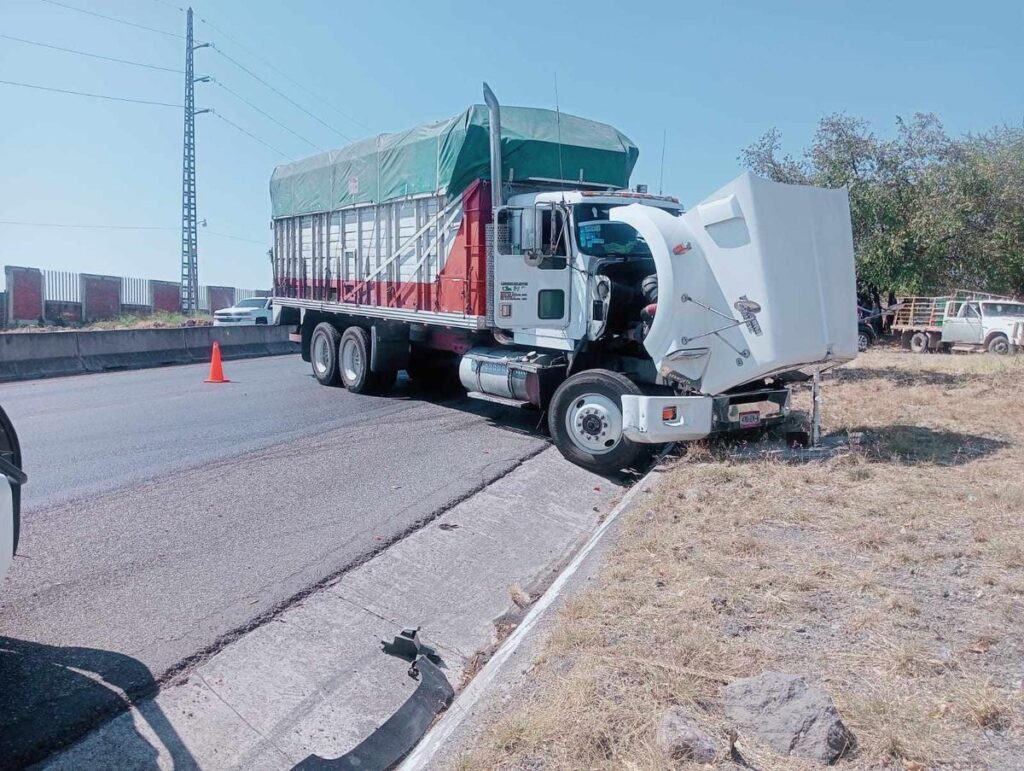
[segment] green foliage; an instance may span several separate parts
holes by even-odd
[[[782,153],[780,133],[774,128],[741,152],[741,161],[754,173],[780,182],[848,187],[859,281],[863,288],[883,293],[914,294],[942,293],[959,287],[1009,293],[1024,293],[1024,129],[1005,126],[980,135],[950,138],[935,114],[916,114],[909,120],[898,119],[894,139],[877,138],[866,121],[838,113],[822,118],[810,146],[797,158]]]

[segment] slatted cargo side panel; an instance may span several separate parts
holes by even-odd
[[[464,217],[461,198],[448,202],[441,196],[426,196],[373,205],[354,207],[333,212],[274,220],[274,255],[275,291],[278,296],[428,311],[438,311],[438,281],[447,259],[467,259],[466,254],[452,252]]]

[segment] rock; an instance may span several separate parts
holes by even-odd
[[[831,763],[840,757],[852,743],[853,737],[842,722],[830,697],[824,690],[808,684],[803,678],[792,674],[767,672],[758,676],[735,681],[723,689],[723,696],[726,716],[739,730],[766,743],[781,753]]]
[[[681,707],[673,706],[663,714],[656,736],[657,745],[670,759],[678,761],[692,761],[700,763],[712,763],[717,755],[717,747],[713,738],[700,728],[698,724],[689,717]]]
[[[707,497],[706,493],[702,490],[698,488],[687,488],[678,494],[679,498],[686,501],[699,503],[704,501]]]

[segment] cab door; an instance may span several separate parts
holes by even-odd
[[[494,275],[492,303],[495,326],[506,330],[565,329],[570,320],[571,252],[567,211],[554,202],[527,207],[506,207],[498,210],[494,259]]]
[[[978,302],[965,302],[961,306],[957,315],[944,321],[942,331],[942,342],[973,344],[981,343],[984,338],[983,327]]]

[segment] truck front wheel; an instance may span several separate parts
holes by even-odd
[[[606,370],[597,369],[580,372],[566,379],[554,393],[548,409],[548,419],[550,434],[561,453],[570,461],[596,473],[613,473],[632,467],[644,453],[644,447],[630,441],[623,434],[622,395],[642,395],[638,386],[623,375]]]
[[[1010,353],[1011,349],[1008,338],[1004,335],[1000,334],[995,334],[988,342],[987,348],[988,352],[998,355],[1006,355]]]
[[[340,383],[338,360],[338,343],[340,336],[336,328],[328,322],[321,322],[315,328],[310,339],[310,359],[314,376],[321,385],[336,386]]]

